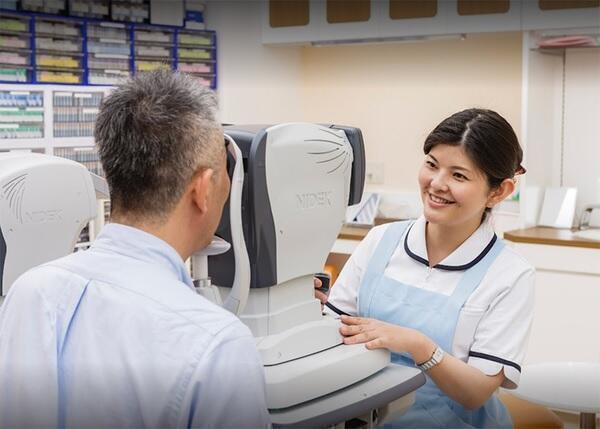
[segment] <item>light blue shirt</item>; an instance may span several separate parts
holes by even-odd
[[[117,224],[108,224],[88,251],[76,253],[30,270],[15,282],[0,310],[0,427],[161,427],[263,428],[269,426],[269,416],[266,408],[263,368],[250,331],[236,317],[197,294],[182,259],[173,248],[159,238],[137,229]]]

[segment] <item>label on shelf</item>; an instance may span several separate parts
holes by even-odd
[[[0,112],[12,112],[17,111],[20,109],[17,107],[0,107]]]
[[[31,93],[28,91],[10,91],[10,94],[13,95],[28,95]]]
[[[14,129],[19,128],[20,125],[15,123],[0,123],[0,128],[9,129]]]
[[[90,93],[75,93],[74,96],[76,98],[91,98],[92,96],[92,94]]]

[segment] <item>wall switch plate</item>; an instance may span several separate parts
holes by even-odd
[[[384,184],[384,164],[381,162],[367,162],[366,165],[365,179],[366,183],[371,184]]]

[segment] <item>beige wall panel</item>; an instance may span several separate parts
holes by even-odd
[[[422,144],[427,135],[442,119],[459,110],[471,107],[482,107],[494,109],[507,118],[519,135],[520,129],[521,86],[521,33],[504,33],[500,34],[469,36],[466,40],[450,40],[403,44],[382,44],[303,48],[302,85],[304,120],[310,121],[339,123],[360,127],[363,131],[366,145],[367,161],[384,163],[384,189],[416,190],[416,176],[422,161]]]

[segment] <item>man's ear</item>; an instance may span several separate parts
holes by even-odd
[[[192,202],[198,209],[203,214],[208,211],[208,202],[210,198],[213,187],[213,181],[214,169],[207,168],[196,174],[192,180],[191,187],[191,194]]]
[[[515,180],[511,179],[505,179],[500,185],[499,187],[493,190],[488,198],[487,207],[492,208],[512,194],[515,190],[516,184]]]

